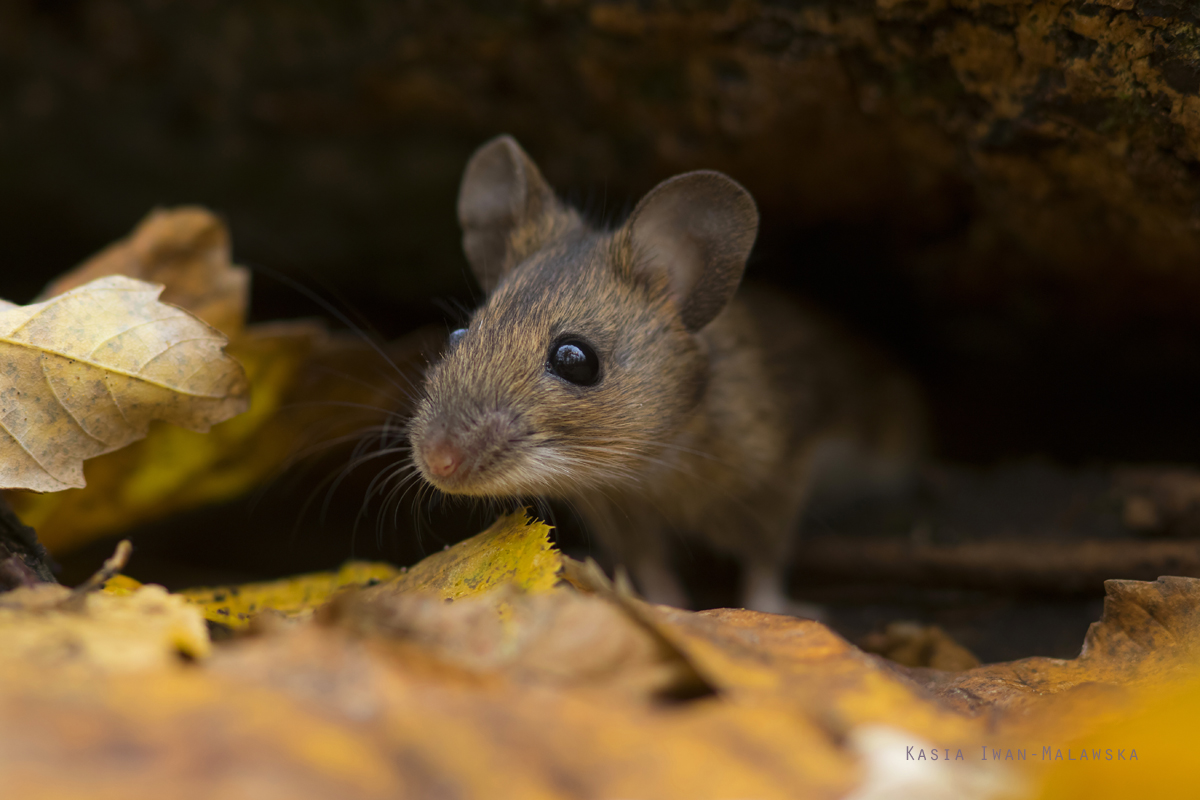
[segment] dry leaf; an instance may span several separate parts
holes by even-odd
[[[228,231],[213,214],[197,207],[152,212],[130,237],[114,244],[46,289],[48,295],[59,293],[103,272],[150,278],[167,284],[162,297],[203,317],[233,336],[227,352],[244,365],[251,385],[251,409],[203,436],[167,426],[156,426],[143,441],[85,464],[86,489],[50,495],[10,492],[9,503],[53,554],[63,554],[85,543],[182,510],[232,500],[268,480],[307,449],[364,431],[404,411],[406,400],[400,388],[415,380],[440,334],[425,329],[379,351],[358,337],[328,334],[322,325],[311,321],[260,324],[242,330],[249,289],[246,270],[230,263]]]
[[[0,487],[51,491],[84,486],[82,460],[123,447],[147,434],[151,420],[163,420],[200,432],[246,409],[248,388],[242,367],[222,352],[226,337],[180,309],[157,302],[160,287],[118,276],[102,278],[43,303],[0,310],[0,482]]]
[[[113,244],[49,285],[38,299],[45,300],[104,276],[119,275],[165,285],[161,301],[182,307],[232,338],[243,328],[248,302],[249,270],[232,264],[228,230],[214,214],[200,207],[182,207],[173,209],[155,209],[141,221],[130,236]]]
[[[219,680],[198,669],[174,669],[134,675],[74,675],[38,670],[24,664],[0,665],[0,775],[4,775],[4,796],[27,800],[58,800],[69,797],[109,800],[135,798],[283,800],[371,799],[429,796],[414,792],[423,782],[409,778],[380,741],[358,725],[336,719],[297,702],[272,687],[247,686],[245,681]]]
[[[530,517],[526,511],[518,511],[500,518],[486,531],[428,557],[392,580],[372,589],[371,593],[382,595],[410,592],[422,592],[450,600],[482,594],[504,585],[512,585],[529,592],[548,591],[558,584],[563,564],[562,556],[549,540],[549,526]]]
[[[1107,581],[1103,618],[1090,626],[1078,659],[1031,658],[984,666],[963,672],[943,673],[931,670],[914,670],[913,675],[948,706],[967,714],[987,714],[994,720],[1005,721],[1015,736],[1032,731],[1046,738],[1076,735],[1129,709],[1135,701],[1134,688],[1169,684],[1193,676],[1200,647],[1200,578],[1165,577],[1153,582],[1117,580]]]
[[[0,663],[25,665],[38,670],[79,666],[108,672],[159,669],[173,665],[182,653],[195,658],[206,656],[210,649],[208,634],[199,610],[177,595],[170,595],[160,586],[147,585],[123,597],[99,592],[81,596],[82,609],[66,602],[72,596],[71,590],[56,584],[42,584],[35,587],[17,589],[0,596]]]
[[[238,586],[204,587],[185,590],[180,595],[200,607],[206,619],[240,629],[247,628],[255,615],[270,608],[289,618],[305,618],[311,615],[314,609],[323,604],[338,590],[349,587],[373,585],[398,575],[400,570],[387,564],[351,561],[336,572],[314,573],[276,581],[245,584]]]
[[[1110,582],[1105,618],[1090,631],[1083,655],[1077,660],[1028,660],[952,673],[904,668],[864,653],[816,622],[736,610],[696,613],[645,604],[582,564],[568,571],[590,594],[556,582],[561,560],[546,543],[545,528],[514,514],[464,545],[433,556],[402,579],[339,596],[324,616],[336,625],[301,624],[230,642],[186,671],[170,657],[133,680],[92,667],[87,681],[50,659],[39,669],[22,658],[0,660],[0,769],[7,789],[22,797],[159,795],[181,785],[196,796],[262,796],[265,787],[284,788],[288,797],[453,796],[467,798],[647,797],[699,799],[833,797],[1005,800],[1033,795],[1044,777],[1063,796],[1100,796],[1105,787],[1031,751],[1026,762],[908,764],[905,747],[1026,748],[1041,742],[1059,748],[1135,746],[1180,760],[1200,695],[1195,686],[1163,696],[1162,683],[1193,672],[1200,629],[1200,579],[1163,579],[1154,583]],[[50,596],[17,604],[18,624],[33,625],[58,603]],[[1158,789],[1161,796],[1183,795],[1188,775],[1179,768]],[[1115,784],[1130,793],[1142,778],[1131,771]],[[110,757],[113,752],[137,752],[137,759]],[[692,692],[662,696],[691,682]],[[114,577],[113,591],[133,588]],[[69,626],[102,624],[87,617]],[[56,625],[40,630],[52,642]]]
[[[462,798],[504,798],[645,797],[686,800],[749,798],[838,798],[854,782],[853,761],[821,726],[779,708],[741,708],[708,699],[679,705],[636,702],[621,694],[607,696],[510,681],[501,674],[482,679],[411,649],[398,654],[390,642],[356,639],[336,629],[308,627],[277,636],[242,640],[223,649],[205,667],[228,678],[279,689],[307,708],[318,707],[342,719],[373,725],[405,776],[422,783],[412,797],[437,796],[439,792]]]
[[[660,637],[626,613],[619,605],[565,588],[529,595],[509,585],[488,593],[451,602],[432,594],[355,592],[339,597],[328,616],[348,629],[380,635],[419,647],[435,658],[458,669],[477,674],[501,674],[526,683],[596,689],[614,696],[698,695],[708,691],[687,663]]]
[[[530,520],[524,511],[501,518],[485,532],[431,556],[413,568],[400,570],[382,563],[350,562],[335,573],[318,573],[281,580],[237,586],[205,587],[186,590],[180,594],[202,607],[206,618],[241,630],[249,625],[254,615],[269,608],[290,617],[307,616],[340,589],[355,586],[373,586],[359,595],[358,604],[364,608],[374,603],[386,603],[390,597],[421,593],[437,597],[439,601],[475,596],[508,584],[531,592],[547,591],[556,585],[563,560],[548,539],[549,526]]]
[[[884,631],[869,634],[857,643],[866,652],[879,654],[890,660],[909,667],[927,667],[947,671],[960,671],[978,667],[981,661],[938,626],[926,626],[913,622],[900,621],[888,624]]]
[[[315,324],[294,323],[246,333],[226,349],[244,366],[252,390],[249,410],[203,435],[174,427],[157,426],[145,440],[87,463],[84,470],[88,488],[51,495],[12,493],[8,501],[20,518],[38,531],[39,540],[53,553],[62,553],[94,539],[184,509],[235,498],[276,470],[291,445],[273,446],[268,437],[287,390],[326,334]]]
[[[396,404],[378,367],[380,357],[360,340],[330,335],[313,322],[298,322],[251,326],[226,349],[245,366],[251,386],[251,409],[203,435],[165,426],[154,428],[144,441],[86,463],[84,470],[88,488],[51,495],[12,493],[7,499],[23,521],[37,529],[40,541],[53,553],[61,554],[97,538],[180,511],[238,498],[278,473],[304,448],[353,434],[387,415],[387,408]],[[390,351],[393,361],[416,370],[427,339],[421,334],[394,344]]]

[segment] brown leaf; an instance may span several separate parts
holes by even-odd
[[[504,675],[472,676],[415,649],[397,651],[393,642],[356,639],[339,630],[309,627],[273,637],[240,641],[224,649],[205,667],[231,678],[273,688],[344,719],[364,720],[380,731],[395,762],[431,796],[438,790],[451,796],[487,798],[649,797],[669,799],[838,797],[853,783],[854,765],[824,728],[777,706],[739,707],[705,699],[680,706],[632,702],[629,695],[606,695],[505,679]]]
[[[45,296],[55,295],[98,275],[118,274],[164,282],[163,299],[193,311],[232,335],[228,351],[247,371],[253,400],[250,410],[204,436],[169,427],[155,427],[143,442],[88,462],[84,469],[88,489],[51,495],[10,492],[10,504],[53,554],[62,554],[92,540],[184,509],[231,500],[260,484],[311,450],[321,450],[327,443],[354,438],[405,412],[409,389],[444,334],[425,329],[379,350],[358,337],[329,333],[318,322],[302,321],[260,324],[243,329],[248,296],[248,272],[230,263],[228,232],[218,218],[202,208],[187,207],[152,212],[129,237],[114,244],[47,288]]]
[[[451,602],[429,593],[380,593],[370,589],[343,595],[334,604],[330,616],[342,626],[412,644],[460,670],[478,674],[500,674],[525,683],[590,688],[616,695],[648,696],[704,693],[708,689],[673,648],[617,605],[597,596],[583,595],[566,588],[539,594],[525,594],[510,585],[484,595]]]
[[[223,223],[207,209],[186,206],[173,209],[155,209],[143,219],[129,236],[112,244],[75,269],[48,285],[38,300],[46,300],[106,275],[119,275],[165,285],[161,300],[184,308],[232,338],[243,328],[248,302],[249,270],[231,263],[229,234]]]
[[[1090,625],[1080,656],[1073,660],[1029,658],[957,673],[915,672],[946,704],[969,714],[993,709],[1007,712],[1014,717],[1040,710],[1039,719],[1058,717],[1079,728],[1090,724],[1095,713],[1107,713],[1127,695],[1126,688],[1171,682],[1193,674],[1195,660],[1200,653],[1200,578],[1163,577],[1153,582],[1114,580],[1105,582],[1107,595],[1101,620]],[[1046,700],[1060,694],[1065,696],[1051,707]],[[1099,696],[1109,700],[1089,708]]]
[[[120,800],[131,797],[166,797],[190,800],[218,797],[311,800],[431,796],[421,775],[410,776],[384,744],[359,725],[331,718],[269,687],[246,686],[244,681],[218,680],[198,670],[169,670],[137,675],[77,675],[40,671],[30,666],[10,663],[0,666],[0,773],[4,775],[5,795],[30,800],[83,797],[99,800]]]
[[[883,631],[866,635],[858,644],[866,652],[875,653],[905,666],[914,667],[927,667],[947,671],[960,671],[978,667],[981,663],[973,654],[957,642],[938,626],[924,626],[914,622],[892,622]]]

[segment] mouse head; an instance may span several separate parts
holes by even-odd
[[[724,174],[707,171],[686,173],[661,183],[642,199],[625,223],[614,231],[595,230],[557,199],[530,158],[510,136],[500,136],[481,147],[468,163],[460,189],[458,212],[467,260],[489,296],[465,327],[452,333],[443,359],[427,374],[424,397],[410,425],[414,461],[426,480],[447,493],[499,497],[525,496],[572,497],[609,486],[636,485],[649,470],[668,468],[669,447],[703,398],[707,377],[706,351],[697,335],[726,305],[738,286],[757,231],[757,210],[748,192]]]

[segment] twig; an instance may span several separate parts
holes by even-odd
[[[88,594],[98,590],[109,580],[121,572],[127,563],[132,551],[132,546],[129,540],[120,540],[112,557],[106,560],[100,569],[87,580],[73,589],[68,597],[64,598],[59,605],[62,609],[81,610]]]
[[[1200,577],[1200,540],[1147,541],[1125,540],[1050,541],[1027,539],[944,545],[916,544],[907,541],[880,538],[812,539],[803,546],[797,576],[801,583],[830,581],[882,582],[906,584],[930,588],[956,588],[1067,594],[1103,593],[1103,580],[1118,579],[1152,580],[1163,575]]]

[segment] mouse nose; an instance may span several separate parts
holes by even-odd
[[[439,438],[428,444],[423,450],[424,460],[433,474],[441,478],[448,478],[458,470],[465,458],[462,450],[445,438]]]

